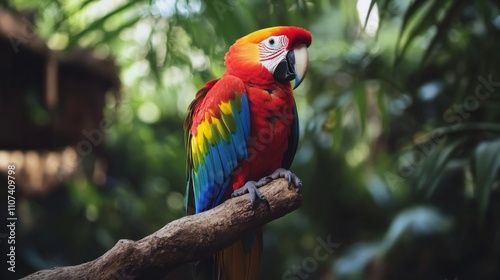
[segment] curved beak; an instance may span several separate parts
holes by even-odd
[[[304,78],[307,72],[308,68],[308,54],[306,45],[302,44],[293,50],[295,54],[295,83],[293,89],[297,88],[300,84]]]
[[[307,47],[305,44],[301,44],[288,52],[285,59],[284,59],[279,63],[274,72],[273,75],[278,81],[285,82],[295,80],[295,83],[293,89],[297,88],[303,80],[307,72],[308,66],[308,56]]]

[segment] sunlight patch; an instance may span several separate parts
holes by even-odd
[[[144,103],[139,107],[138,112],[138,118],[142,121],[146,123],[153,123],[157,122],[160,118],[161,112],[160,114],[160,110],[156,104],[152,102],[149,101]]]

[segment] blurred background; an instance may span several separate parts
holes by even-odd
[[[66,1],[0,0],[0,171],[5,176],[8,164],[16,164],[16,270],[1,279],[16,279],[41,269],[78,264],[99,257],[121,239],[140,239],[184,214],[185,156],[182,125],[188,105],[204,82],[224,74],[223,55],[237,38],[258,29],[276,25],[296,25],[310,30],[313,36],[308,76],[295,93],[301,125],[301,139],[292,170],[304,181],[302,208],[265,226],[265,244],[261,279],[500,279],[500,2],[493,0],[379,0],[338,1],[318,0],[230,0]],[[191,279],[188,266],[173,272],[164,279]],[[2,253],[7,251],[5,228],[0,231]]]

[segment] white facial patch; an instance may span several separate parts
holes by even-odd
[[[262,41],[258,44],[259,48],[259,55],[261,64],[273,74],[277,66],[286,56],[287,52],[286,48],[288,45],[288,39],[284,34],[279,36],[272,36]]]

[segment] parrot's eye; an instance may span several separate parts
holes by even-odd
[[[264,42],[267,47],[271,49],[278,49],[280,46],[280,38],[276,36],[272,36],[265,40]]]

